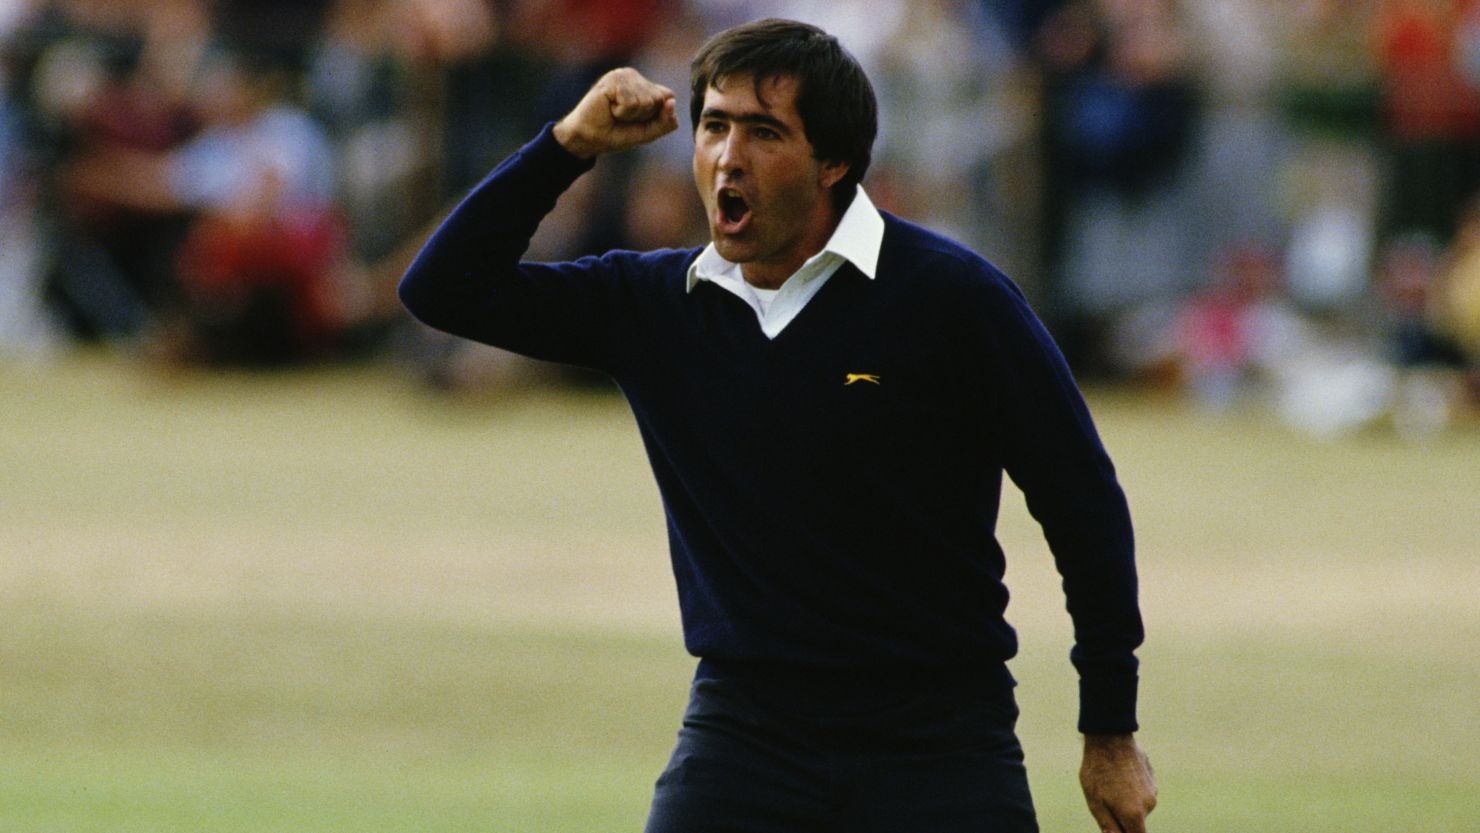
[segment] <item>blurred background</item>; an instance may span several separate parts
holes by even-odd
[[[865,187],[879,206],[968,242],[1022,284],[1085,386],[1136,513],[1147,619],[1142,731],[1163,780],[1160,831],[1472,831],[1480,827],[1480,660],[1480,72],[1479,0],[0,0],[0,747],[0,831],[635,831],[670,746],[692,665],[682,653],[657,495],[626,407],[602,381],[432,333],[401,312],[393,287],[426,235],[467,189],[614,66],[633,65],[687,99],[687,62],[708,33],[763,15],[799,17],[837,34],[866,67],[881,99],[881,132]],[[1010,489],[999,535],[1010,555],[1024,739],[1045,830],[1088,829],[1077,790],[1068,622],[1042,537]],[[567,194],[532,243],[531,258],[704,243],[706,231],[689,169],[692,139],[684,129],[637,153],[605,159]]]
[[[1467,0],[869,0],[840,3],[767,0],[348,0],[309,2],[4,0],[0,15],[0,352],[38,357],[86,342],[165,364],[262,366],[382,358],[447,389],[496,385],[519,361],[448,341],[411,325],[396,307],[392,286],[430,227],[501,158],[565,112],[602,71],[630,64],[686,95],[688,59],[708,32],[765,14],[805,18],[837,33],[868,69],[882,102],[882,129],[867,187],[879,206],[946,231],[980,250],[1023,284],[1081,376],[1182,388],[1215,409],[1260,398],[1304,430],[1334,435],[1387,418],[1410,436],[1438,430],[1474,409],[1480,338],[1480,4]],[[603,161],[545,226],[530,256],[560,259],[617,247],[702,245],[706,233],[687,167],[692,139],[682,131],[639,153]]]

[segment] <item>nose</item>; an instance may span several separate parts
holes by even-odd
[[[732,130],[724,137],[717,162],[717,166],[720,172],[728,174],[738,173],[744,169],[744,149],[741,131]]]

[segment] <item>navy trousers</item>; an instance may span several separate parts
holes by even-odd
[[[1038,829],[1015,725],[1018,713],[1005,669],[1002,682],[923,676],[830,697],[816,692],[776,691],[769,681],[725,676],[696,678],[672,758],[657,782],[646,833],[1036,833]]]

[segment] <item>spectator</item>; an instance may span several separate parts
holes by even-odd
[[[1380,165],[1376,145],[1377,68],[1371,53],[1372,6],[1367,0],[1303,0],[1283,12],[1275,97],[1288,144],[1276,173],[1280,189],[1280,218],[1289,230],[1286,265],[1288,292],[1305,309],[1331,315],[1350,315],[1368,292],[1378,218]]]
[[[409,198],[425,183],[434,156],[435,136],[416,125],[425,123],[427,104],[414,101],[413,90],[422,77],[414,65],[414,44],[425,44],[426,39],[405,34],[406,15],[387,0],[340,0],[331,6],[324,30],[310,53],[304,78],[308,109],[328,133],[336,163],[339,203],[347,219],[354,256],[368,263],[388,256],[404,238],[417,229],[431,209],[428,199]]]
[[[184,355],[212,362],[277,364],[324,354],[346,322],[337,306],[337,268],[343,253],[339,218],[333,207],[333,160],[326,137],[304,112],[283,99],[281,69],[238,55],[213,58],[203,74],[198,96],[204,128],[184,146],[161,154],[116,148],[79,161],[69,177],[75,193],[141,211],[169,212],[187,209],[195,219],[180,251],[179,276],[186,304],[181,347]]]
[[[390,288],[429,222],[568,100],[608,66],[629,63],[672,89],[686,84],[688,57],[706,32],[768,14],[810,20],[839,32],[873,77],[887,116],[868,186],[878,203],[953,230],[1023,279],[1080,373],[1180,367],[1217,401],[1219,365],[1236,390],[1252,379],[1291,378],[1297,341],[1312,349],[1363,323],[1366,349],[1418,323],[1480,353],[1480,281],[1458,207],[1480,184],[1480,0],[950,0],[825,3],[814,0],[516,0],[270,0],[0,0],[0,317],[13,337],[44,297],[76,336],[128,342],[163,321],[188,321],[194,353],[211,360],[276,361],[334,351],[348,326],[390,308]],[[581,181],[533,240],[530,255],[549,259],[691,237],[690,136],[686,129]],[[1417,232],[1450,249],[1424,304],[1445,309],[1442,325],[1412,317],[1396,246]],[[1274,286],[1254,301],[1230,274],[1251,258],[1252,239]],[[431,377],[489,377],[448,369],[478,362],[430,347]],[[227,73],[206,48],[226,41],[249,60]],[[1380,301],[1388,329],[1359,318]],[[251,92],[227,105],[233,72]],[[1332,367],[1352,352],[1331,350]]]
[[[1436,325],[1437,312],[1436,281],[1440,271],[1442,250],[1432,238],[1419,232],[1396,238],[1384,245],[1377,274],[1379,294],[1386,314],[1393,362],[1400,368],[1455,365],[1459,363],[1458,351]]]
[[[59,338],[42,302],[41,237],[35,220],[37,193],[35,168],[38,161],[28,147],[23,106],[12,79],[17,57],[7,47],[14,32],[26,23],[25,7],[13,5],[0,7],[0,355],[46,353],[54,347]]]
[[[40,140],[37,145],[46,163],[40,207],[51,219],[45,242],[50,297],[74,333],[87,338],[126,339],[139,335],[158,314],[178,302],[169,261],[183,229],[180,217],[70,189],[72,171],[89,160],[117,153],[163,153],[180,143],[195,127],[175,66],[190,59],[188,3],[124,4],[114,8],[72,2],[34,19],[29,37],[35,45],[35,61],[29,72]]]
[[[897,27],[877,49],[876,67],[871,70],[881,102],[880,144],[877,153],[879,167],[892,187],[881,192],[881,198],[899,203],[897,210],[972,243],[1003,267],[1013,266],[1008,261],[1030,261],[1032,232],[1024,232],[1025,200],[1009,198],[1011,165],[1024,163],[1032,133],[1029,111],[1022,85],[1020,65],[998,23],[972,5],[955,0],[937,0],[912,4],[906,13],[896,13]]]
[[[1385,0],[1376,24],[1382,73],[1385,129],[1391,159],[1386,227],[1394,232],[1421,231],[1446,244],[1453,236],[1463,201],[1480,187],[1480,89],[1465,75],[1463,61],[1474,52],[1462,48],[1461,34],[1473,37],[1480,6],[1471,0]]]
[[[1231,406],[1260,371],[1277,356],[1270,354],[1281,334],[1273,330],[1284,320],[1279,295],[1279,274],[1275,253],[1255,243],[1228,246],[1216,259],[1213,286],[1189,299],[1176,325],[1178,349],[1186,382],[1200,401],[1217,409]]]
[[[1045,22],[1036,45],[1046,76],[1044,124],[1045,166],[1044,235],[1051,292],[1049,311],[1057,325],[1055,335],[1077,373],[1106,372],[1102,340],[1109,322],[1138,304],[1187,290],[1196,274],[1188,215],[1190,194],[1184,164],[1198,120],[1198,100],[1183,23],[1169,0],[1105,0],[1068,3]]]
[[[1438,294],[1438,314],[1444,330],[1463,351],[1470,373],[1472,394],[1480,394],[1480,197],[1472,196],[1471,201],[1461,216],[1455,240],[1442,276]],[[1474,399],[1475,406],[1480,406],[1480,395]]]
[[[1283,130],[1272,93],[1276,82],[1284,5],[1273,6],[1260,0],[1186,0],[1183,5],[1189,20],[1189,37],[1195,39],[1198,56],[1193,69],[1205,98],[1204,116],[1193,151],[1192,163],[1197,195],[1194,221],[1198,243],[1195,255],[1200,262],[1211,259],[1224,249],[1251,240],[1280,240],[1282,228],[1276,211],[1277,177],[1270,176],[1271,166],[1278,166],[1281,157]]]
[[[1414,233],[1394,239],[1384,247],[1377,279],[1381,298],[1385,303],[1393,362],[1396,370],[1391,416],[1394,428],[1406,439],[1422,439],[1447,427],[1461,395],[1458,379],[1463,360],[1456,345],[1441,331],[1436,283],[1441,267],[1442,249],[1426,235]]]

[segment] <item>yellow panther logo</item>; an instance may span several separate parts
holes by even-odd
[[[864,382],[876,385],[881,385],[880,376],[875,374],[859,373],[846,373],[844,385],[847,386],[860,382]]]

